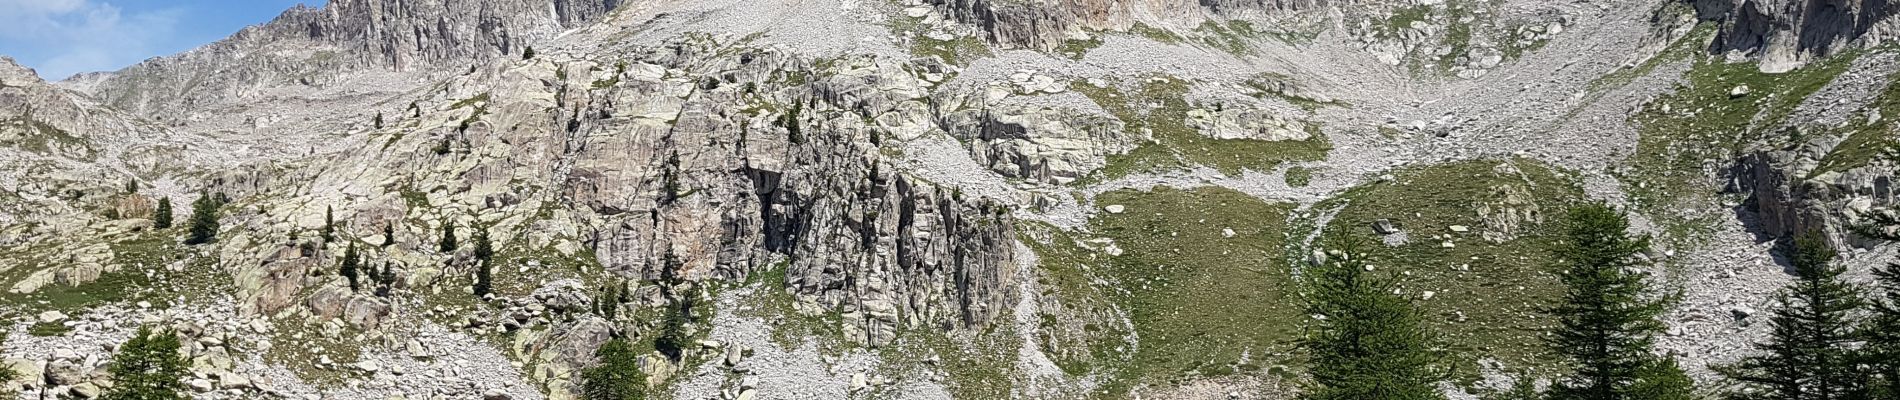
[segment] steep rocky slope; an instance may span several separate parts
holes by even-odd
[[[1460,399],[1545,370],[1538,310],[1557,293],[1548,265],[1548,215],[1580,201],[1604,200],[1627,210],[1656,241],[1653,270],[1684,295],[1661,342],[1703,380],[1710,364],[1734,360],[1765,327],[1746,319],[1786,277],[1773,259],[1773,239],[1820,229],[1861,269],[1892,257],[1890,246],[1856,233],[1870,213],[1890,212],[1894,52],[1878,46],[1892,20],[1879,1],[1828,6],[1756,1],[855,1],[347,1],[296,10],[201,49],[53,84],[0,59],[0,309],[14,320],[3,355],[28,377],[8,384],[30,397],[92,396],[105,384],[103,351],[144,323],[174,327],[188,337],[198,398],[572,398],[597,346],[624,336],[651,348],[668,305],[693,299],[687,333],[698,341],[677,358],[656,351],[642,358],[653,388],[677,398],[1291,398],[1301,381],[1299,271],[1334,242],[1363,236],[1385,244],[1376,255],[1404,261],[1402,291],[1417,296],[1464,366],[1445,388]],[[182,227],[153,228],[155,202],[168,199],[181,226],[199,194],[212,199],[222,228],[214,244],[184,245]],[[493,293],[474,295],[484,262],[471,243],[477,230],[493,241]],[[359,282],[337,270],[349,249],[364,254],[372,274]]]

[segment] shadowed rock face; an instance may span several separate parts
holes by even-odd
[[[1105,0],[930,0],[935,4],[946,9],[951,18],[980,27],[992,42],[1008,47],[1050,49],[1060,46],[1070,32],[1109,30],[1118,31],[1127,30],[1135,24],[1138,16],[1145,20],[1155,19],[1181,22],[1186,26],[1198,25],[1200,20],[1252,13],[1272,13],[1305,10],[1328,6],[1333,0],[1147,0],[1127,1]]]
[[[83,76],[78,80],[98,82],[88,86],[95,96],[123,110],[162,120],[170,114],[237,100],[271,86],[319,86],[345,73],[368,69],[407,71],[464,68],[472,62],[499,56],[520,55],[527,44],[601,18],[619,4],[620,0],[512,0],[442,1],[337,0],[321,8],[299,7],[290,9],[271,22],[245,29],[226,39],[179,55],[156,58],[104,76]]]
[[[1897,25],[1888,19],[1900,11],[1900,6],[1889,0],[1690,0],[1702,19],[1721,21],[1721,33],[1711,45],[1711,50],[1717,52],[1736,51],[1762,58],[1764,70],[1774,72],[1792,69],[1811,60],[1850,49],[1855,42],[1878,43],[1894,37]]]

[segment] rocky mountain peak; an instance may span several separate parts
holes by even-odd
[[[0,56],[0,86],[39,83],[44,83],[43,79],[32,69],[19,64],[13,58],[5,56]]]

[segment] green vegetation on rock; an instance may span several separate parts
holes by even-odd
[[[1727,218],[1725,213],[1683,213],[1677,211],[1707,204],[1718,204],[1716,181],[1708,174],[1709,164],[1729,162],[1750,145],[1776,133],[1781,123],[1802,101],[1845,71],[1858,53],[1848,53],[1782,74],[1761,73],[1756,63],[1728,63],[1716,56],[1697,55],[1683,82],[1674,92],[1650,103],[1630,120],[1640,128],[1637,149],[1618,174],[1637,209],[1664,229],[1660,240],[1674,244],[1698,241],[1705,235],[1715,218]]]
[[[1098,195],[1095,203],[1121,212],[1099,213],[1089,223],[1091,230],[1111,240],[1122,254],[1109,256],[1096,270],[1114,288],[1108,296],[1125,311],[1140,342],[1128,364],[1102,390],[1117,395],[1136,385],[1180,383],[1197,378],[1271,369],[1293,361],[1282,355],[1290,353],[1299,337],[1303,315],[1284,252],[1287,218],[1291,205],[1269,203],[1230,189],[1210,187],[1187,189],[1159,187],[1151,191],[1121,190]]]
[[[1324,160],[1332,145],[1315,126],[1308,125],[1312,138],[1295,141],[1272,141],[1249,139],[1217,139],[1201,133],[1187,123],[1187,114],[1192,106],[1185,99],[1190,83],[1173,77],[1152,77],[1142,80],[1132,92],[1125,92],[1114,85],[1098,86],[1082,81],[1072,83],[1070,88],[1087,96],[1122,121],[1127,132],[1152,132],[1152,140],[1125,154],[1109,156],[1106,166],[1096,173],[1092,180],[1109,180],[1141,172],[1189,168],[1195,165],[1204,165],[1229,174],[1239,174],[1243,170],[1269,171],[1284,162]]]
[[[1554,271],[1549,271],[1557,241],[1546,219],[1583,198],[1582,188],[1554,168],[1526,159],[1477,159],[1394,171],[1392,179],[1372,182],[1315,205],[1313,210],[1337,210],[1319,238],[1322,249],[1357,240],[1383,241],[1388,245],[1363,247],[1368,264],[1399,270],[1401,291],[1418,294],[1429,326],[1444,335],[1456,366],[1472,366],[1485,357],[1516,367],[1540,366],[1555,363],[1541,340],[1554,321],[1540,317],[1540,309],[1553,304],[1563,290]],[[1374,223],[1385,220],[1399,232],[1383,235],[1375,231]],[[1475,379],[1476,371],[1462,367],[1457,371],[1459,379]],[[1304,256],[1313,249],[1296,252]]]

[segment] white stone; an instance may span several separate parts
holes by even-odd
[[[1104,207],[1104,210],[1112,214],[1119,214],[1125,212],[1125,206],[1117,204]]]

